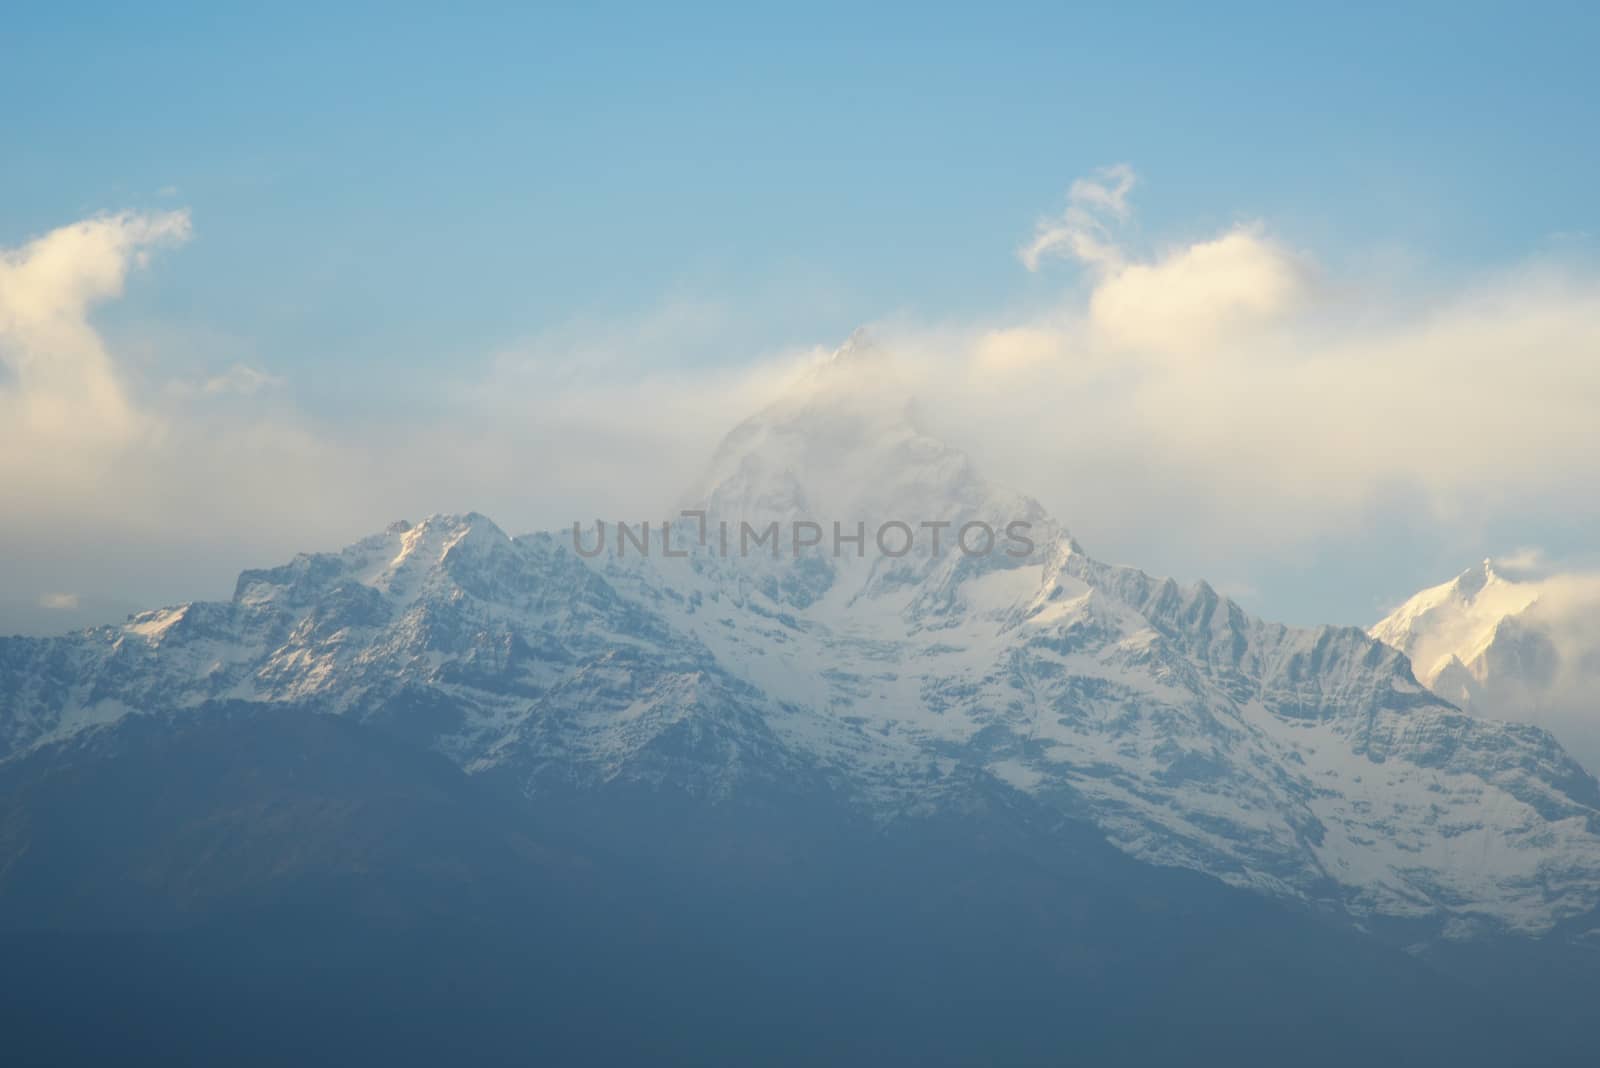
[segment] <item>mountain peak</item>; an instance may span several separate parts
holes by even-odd
[[[1489,557],[1446,583],[1423,590],[1406,601],[1372,628],[1370,634],[1411,657],[1419,681],[1433,687],[1455,662],[1471,666],[1494,639],[1500,623],[1527,610],[1539,598],[1537,585],[1518,582],[1503,576]]]
[[[1491,583],[1499,580],[1492,558],[1485,557],[1479,564],[1465,570],[1454,579],[1452,585],[1458,595],[1469,600],[1478,594]]]
[[[885,349],[879,344],[875,335],[867,326],[863,325],[856,328],[834,352],[830,358],[830,362],[840,364],[880,359],[885,355]]]
[[[823,524],[898,521],[914,526],[924,521],[987,519],[1001,527],[1012,519],[1042,519],[1044,510],[1028,497],[988,483],[965,453],[925,431],[918,416],[915,398],[892,353],[862,327],[775,403],[736,426],[721,442],[700,485],[689,499],[731,523],[809,520]]]
[[[857,418],[877,422],[914,423],[911,414],[913,392],[910,382],[894,352],[865,327],[859,327],[828,356],[815,363],[770,408],[754,417],[759,419],[780,411],[824,407],[836,412],[849,411]]]
[[[1286,900],[1455,931],[1500,928],[1537,934],[1600,906],[1600,790],[1544,732],[1474,719],[1419,689],[1400,654],[1380,649],[1353,629],[1298,630],[1254,621],[1202,583],[1190,588],[1088,559],[1025,499],[984,483],[961,453],[919,433],[844,439],[816,408],[767,413],[734,452],[718,503],[814,516],[817,523],[948,522],[944,556],[750,554],[745,558],[580,556],[504,536],[479,514],[446,515],[243,577],[232,603],[187,605],[60,640],[0,642],[0,671],[14,710],[0,722],[0,758],[142,711],[287,702],[357,716],[437,749],[468,772],[526,792],[658,785],[720,800],[744,789],[824,789],[885,824],[911,811],[984,812],[995,797],[1046,822],[1087,817],[1117,849],[1156,864],[1191,868]],[[967,520],[1004,530],[1013,518],[1033,522],[1031,552],[957,555],[950,540]],[[1544,652],[1524,639],[1512,651],[1524,662]],[[1443,585],[1428,603],[1461,612]],[[61,665],[73,665],[79,684],[59,686]]]

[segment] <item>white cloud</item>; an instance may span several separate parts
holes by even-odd
[[[1544,550],[1536,546],[1522,546],[1508,553],[1498,555],[1493,558],[1493,564],[1498,573],[1523,581],[1544,575],[1552,571],[1552,563]]]
[[[120,295],[130,266],[145,266],[151,247],[188,240],[192,227],[186,210],[149,215],[130,213],[100,216],[56,229],[16,250],[0,252],[0,329],[9,333],[77,323],[93,302]]]
[[[347,503],[360,493],[334,486],[359,470],[327,436],[309,432],[292,412],[216,408],[225,394],[247,392],[268,382],[266,375],[240,366],[192,386],[160,381],[161,366],[119,358],[90,319],[95,306],[121,296],[130,273],[150,266],[152,251],[189,240],[192,229],[187,212],[105,215],[62,227],[0,255],[0,405],[0,559],[30,562],[7,570],[3,584],[50,600],[62,611],[71,607],[49,587],[70,581],[139,582],[163,554],[173,566],[201,566],[195,545],[259,542],[261,530],[300,524],[325,535],[327,518],[350,514]]]
[[[1113,230],[1131,216],[1129,196],[1138,178],[1129,166],[1120,163],[1070,185],[1065,212],[1038,222],[1033,240],[1018,252],[1027,269],[1036,271],[1047,257],[1073,259],[1091,270],[1095,282],[1089,305],[1089,322],[1107,345],[1148,350],[1160,355],[1177,355],[1212,344],[1223,335],[1269,324],[1305,302],[1311,287],[1309,266],[1268,236],[1260,223],[1236,226],[1216,238],[1174,248],[1150,260],[1140,260],[1119,243]]]
[[[40,607],[51,610],[68,611],[76,610],[79,606],[80,598],[76,593],[49,592],[41,595],[39,599]]]
[[[263,389],[282,385],[282,379],[246,365],[236,364],[229,368],[222,374],[208,379],[201,384],[201,392],[209,395],[234,394],[249,396]]]
[[[1117,243],[1108,222],[1126,218],[1131,175],[1077,185],[1067,215],[1041,225],[1030,253],[1072,255],[1088,267],[1088,293],[1069,292],[1045,314],[953,328],[902,324],[897,341],[915,352],[945,431],[973,450],[996,473],[1039,494],[1094,549],[1182,572],[1251,574],[1265,556],[1288,561],[1387,528],[1456,547],[1468,560],[1482,556],[1490,530],[1520,529],[1533,538],[1543,529],[1600,521],[1600,419],[1600,273],[1570,262],[1510,265],[1451,288],[1333,275],[1252,223],[1144,258]]]
[[[1133,171],[1120,166],[1073,185],[1065,214],[1042,223],[1023,258],[1072,257],[1087,267],[1087,284],[1036,315],[988,315],[957,325],[879,323],[879,337],[905,354],[937,430],[972,451],[993,476],[1039,495],[1093,551],[1181,574],[1235,576],[1236,587],[1263,589],[1262,560],[1302,559],[1341,541],[1402,526],[1481,558],[1488,528],[1511,529],[1600,520],[1600,419],[1600,274],[1572,264],[1509,266],[1465,286],[1397,289],[1329,272],[1255,223],[1142,256],[1116,239],[1115,224],[1129,221]],[[570,323],[464,368],[422,370],[428,404],[346,425],[318,421],[294,408],[294,385],[249,361],[164,382],[160,358],[119,359],[88,321],[93,302],[116,296],[146,250],[189,235],[182,216],[112,216],[65,228],[0,257],[0,437],[0,550],[38,560],[64,529],[94,531],[101,544],[225,545],[218,572],[357,536],[395,517],[476,507],[514,530],[671,505],[727,429],[774,396],[815,349],[777,346],[727,360],[729,310],[714,302],[673,300],[630,323]],[[75,574],[36,577],[37,588],[85,588]],[[115,552],[98,564],[106,575],[128,570]]]
[[[1306,302],[1310,291],[1308,267],[1255,226],[1238,227],[1219,237],[1177,249],[1151,263],[1124,263],[1095,286],[1088,311],[1096,329],[1110,345],[1143,349],[1159,355],[1176,355],[1209,348],[1222,340],[1277,321]]]
[[[91,305],[120,295],[129,269],[146,262],[150,248],[185,241],[191,232],[187,212],[173,212],[156,215],[125,214],[99,217],[52,231],[16,250],[0,250],[0,357],[11,374],[0,396],[0,468],[12,478],[22,477],[37,455],[47,450],[59,468],[91,461],[97,450],[112,448],[154,428],[137,411],[105,346],[86,318]]]
[[[998,328],[979,332],[973,343],[973,361],[976,371],[1008,374],[1027,369],[1044,367],[1062,358],[1067,341],[1062,330],[1045,324],[1032,324]]]
[[[1137,181],[1134,171],[1125,163],[1102,168],[1094,177],[1078,179],[1069,187],[1066,207],[1060,216],[1045,217],[1038,222],[1033,239],[1018,251],[1019,258],[1030,271],[1036,271],[1047,257],[1067,257],[1109,271],[1121,265],[1121,252],[1110,236],[1109,224],[1125,219],[1129,212],[1128,197]]]

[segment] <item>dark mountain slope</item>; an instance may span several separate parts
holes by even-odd
[[[531,804],[492,793],[448,762],[353,721],[286,708],[237,706],[192,717],[134,717],[0,766],[0,1014],[11,1063],[755,1063],[1144,1064],[1557,1063],[1568,1025],[1524,1026],[1490,999],[1383,945],[1191,873],[1138,864],[1078,824],[1059,824],[1013,793],[986,795],[965,814],[870,828],[824,797],[708,802],[665,790],[586,791]]]

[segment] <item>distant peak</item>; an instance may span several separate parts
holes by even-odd
[[[1485,558],[1481,563],[1465,570],[1453,582],[1459,594],[1469,598],[1481,592],[1484,587],[1498,578],[1494,570],[1492,559]]]
[[[423,547],[430,546],[443,553],[464,544],[487,545],[511,540],[492,520],[478,512],[461,513],[435,513],[414,524],[401,522],[390,525],[386,531],[386,537],[399,536],[401,548],[397,561],[407,558]]]
[[[884,350],[871,330],[866,326],[858,326],[849,336],[833,353],[831,361],[837,363],[855,362],[878,359],[883,356]]]
[[[873,405],[900,405],[910,397],[910,386],[892,348],[881,342],[878,336],[867,327],[859,327],[828,357],[812,365],[810,373],[800,380],[791,396],[808,401],[822,399],[836,404],[846,398],[861,398]]]
[[[494,531],[499,529],[487,516],[475,511],[463,513],[433,513],[414,526],[402,522],[391,526],[401,531],[429,529],[454,531],[469,528],[482,528]]]

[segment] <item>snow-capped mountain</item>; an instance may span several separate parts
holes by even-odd
[[[720,802],[750,793],[823,794],[885,824],[907,814],[975,808],[998,793],[1027,799],[1032,809],[1091,823],[1125,853],[1373,924],[1391,922],[1453,937],[1494,930],[1536,934],[1586,919],[1600,904],[1600,788],[1545,731],[1465,714],[1420,685],[1406,656],[1355,628],[1294,629],[1257,620],[1204,583],[1188,586],[1094,560],[1032,499],[985,482],[964,455],[925,434],[894,392],[891,362],[858,337],[781,401],[731,432],[686,506],[666,537],[653,523],[650,553],[613,535],[599,554],[568,530],[511,538],[482,515],[438,515],[272,569],[242,573],[230,602],[183,604],[63,638],[0,640],[0,758],[34,750],[128,715],[203,710],[217,702],[307,706],[358,717],[432,746],[474,775],[491,776],[531,796],[621,784],[673,789]],[[723,552],[719,531],[778,522],[776,547]],[[918,535],[909,552],[884,552],[873,533],[899,521]],[[952,546],[962,528],[997,533],[992,551],[973,554]],[[834,523],[866,540],[834,551]],[[815,524],[822,541],[797,545],[796,524]],[[945,524],[937,553],[925,523]]]
[[[1486,560],[1448,582],[1419,592],[1374,626],[1369,633],[1411,657],[1418,678],[1440,696],[1475,714],[1538,725],[1549,730],[1588,768],[1600,769],[1600,577],[1581,574],[1536,574],[1521,566]]]

